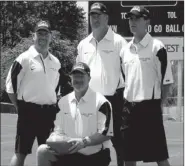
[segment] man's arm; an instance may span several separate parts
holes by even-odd
[[[16,112],[18,110],[17,99],[17,94],[11,93],[7,93],[9,97],[10,100],[16,109]]]
[[[161,74],[162,78],[161,83],[161,95],[162,105],[166,100],[167,99],[171,84],[173,81],[171,68],[171,64],[169,62],[168,64],[167,57],[167,52],[165,48],[164,47],[162,48],[158,51],[156,56],[157,56],[160,62],[161,66]]]
[[[162,102],[166,101],[166,100],[168,96],[171,84],[166,84],[168,85],[162,85],[161,90],[161,94],[162,92],[161,97]]]
[[[85,138],[75,138],[70,140],[69,142],[73,142],[74,144],[74,146],[73,146],[69,149],[70,153],[74,153],[85,147],[90,146],[102,144],[105,141],[109,140],[113,134],[112,118],[111,107],[110,103],[106,102],[100,107],[100,108],[98,112],[96,113],[98,114],[97,117],[98,117],[97,119],[98,127],[97,132],[90,136],[86,136]]]
[[[84,146],[89,146],[101,144],[105,141],[109,140],[113,135],[112,118],[112,114],[111,107],[110,103],[106,102],[100,107],[100,108],[97,114],[98,114],[98,132],[88,137],[83,138],[86,139],[83,141],[87,144]]]
[[[103,135],[99,133],[96,133],[91,136],[87,137],[86,137],[82,140],[84,144],[85,148],[87,146],[92,146],[101,144],[106,141],[111,139],[111,136],[109,136]]]
[[[77,52],[76,63],[82,61],[82,54],[83,44],[83,40],[81,41],[80,42],[77,47]]]
[[[128,43],[127,42],[122,36],[121,39],[119,43],[118,51],[120,59],[120,76],[119,83],[117,89],[121,89],[124,88],[125,76],[125,75],[122,68],[122,56],[121,55],[123,51],[122,51]]]
[[[60,95],[59,96],[58,100],[63,96],[64,96],[73,91],[73,87],[71,86],[70,79],[69,75],[67,75],[60,67],[59,72],[59,79],[58,84],[56,89],[56,93]],[[57,92],[60,90],[60,93]]]
[[[14,105],[17,111],[18,106],[17,105],[17,89],[18,89],[20,85],[20,81],[22,80],[23,74],[22,67],[23,69],[20,58],[17,58],[12,65],[7,76],[6,81],[6,91],[11,101]]]

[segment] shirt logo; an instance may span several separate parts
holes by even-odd
[[[50,69],[54,71],[58,70],[56,69],[51,67]]]
[[[90,113],[82,113],[80,114],[86,117],[92,116],[94,114]]]
[[[35,70],[37,68],[35,66],[31,66],[31,70]]]
[[[147,58],[138,58],[142,61],[145,62],[150,61],[150,58],[146,57]]]
[[[106,54],[113,52],[113,50],[103,50],[103,52],[108,53]]]

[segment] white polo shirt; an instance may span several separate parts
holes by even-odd
[[[31,46],[28,50],[23,53],[16,58],[9,71],[6,81],[6,89],[7,93],[13,93],[17,94],[17,99],[38,104],[53,104],[57,101],[55,89],[56,89],[59,79],[59,72],[58,72],[61,66],[59,60],[50,53],[48,51],[48,55],[47,58],[43,59],[41,54],[39,54],[36,50],[34,46]]]
[[[106,99],[104,96],[97,92],[95,92],[89,88],[85,95],[81,98],[79,102],[76,100],[74,91],[60,99],[58,105],[60,109],[60,111],[57,115],[55,123],[55,131],[57,131],[69,137],[76,138],[82,138],[88,136],[90,136],[98,132],[104,135],[111,136],[113,136],[112,115],[111,109],[111,105]],[[101,150],[102,146],[102,144],[94,146],[89,146],[80,150],[79,152],[88,155],[96,153]],[[110,140],[107,141],[103,143],[103,148],[107,148],[106,147],[110,148],[111,144]]]
[[[150,34],[147,33],[141,41],[137,44],[133,43],[133,39],[128,43],[126,47],[122,49],[121,53],[122,61],[122,67],[125,74],[125,83],[124,98],[131,102],[138,102],[144,100],[156,99],[160,99],[161,97],[161,82],[163,77],[163,84],[168,84],[173,82],[171,67],[171,65],[167,60],[167,54],[163,44],[160,40],[152,38]]]
[[[90,84],[89,84],[92,89],[104,95],[110,96],[114,95],[115,92],[117,88],[121,74],[120,65],[120,54],[121,48],[127,44],[126,40],[124,38],[117,34],[113,32],[111,28],[110,27],[107,33],[101,41],[97,42],[95,38],[93,37],[92,33],[86,38],[80,42],[77,48],[78,50],[78,55],[76,61],[78,62],[80,61],[85,63],[90,66],[91,72],[91,79]]]

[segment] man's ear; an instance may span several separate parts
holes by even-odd
[[[150,25],[150,19],[147,20],[148,25]]]
[[[150,19],[145,20],[146,22],[146,27],[148,31],[148,27],[150,24]]]
[[[32,37],[34,41],[36,38],[36,33],[34,33],[36,32],[32,33]]]
[[[89,82],[91,80],[91,76],[89,76]]]
[[[147,26],[150,25],[150,19],[146,19],[145,21],[146,21]]]
[[[106,14],[107,24],[109,24],[109,16],[107,15]]]

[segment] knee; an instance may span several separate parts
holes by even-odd
[[[26,158],[26,154],[19,153],[15,153],[13,157],[18,159],[23,160]]]
[[[44,144],[40,145],[37,149],[37,153],[36,151],[37,157],[41,157],[47,155],[47,154],[49,150],[48,147],[49,149],[48,145]]]
[[[43,144],[39,146],[36,153],[37,161],[37,165],[40,166],[50,166],[53,164],[51,163],[57,161],[57,159],[54,153],[51,151],[49,146],[45,144]]]

